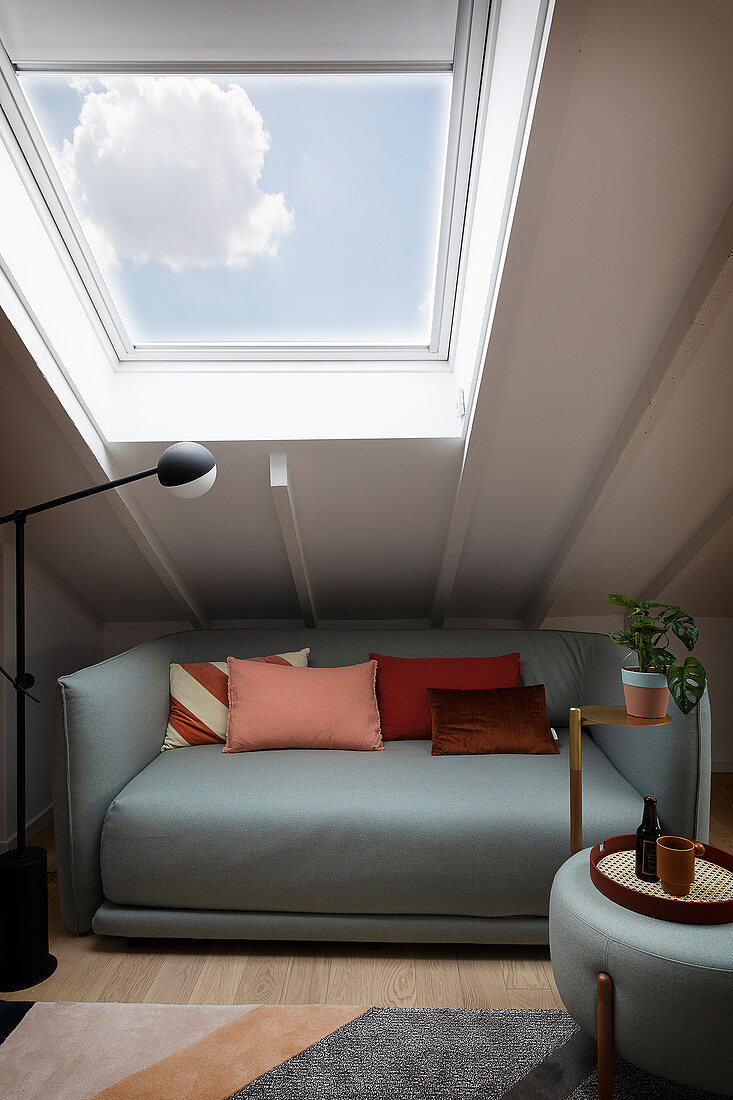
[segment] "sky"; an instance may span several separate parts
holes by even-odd
[[[24,74],[20,81],[132,342],[187,341],[374,343],[428,345],[450,94],[449,74],[315,74],[272,76],[73,76]]]

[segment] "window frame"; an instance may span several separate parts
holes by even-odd
[[[468,216],[469,183],[475,147],[480,92],[489,19],[490,0],[459,0],[454,58],[426,62],[282,63],[128,63],[72,63],[33,61],[14,65],[0,46],[0,108],[4,109],[24,160],[19,169],[97,333],[109,349],[112,368],[119,370],[163,369],[205,369],[213,363],[228,370],[293,369],[294,362],[313,369],[436,370],[448,370],[460,278],[464,231]],[[225,75],[312,73],[379,73],[450,72],[452,76],[443,190],[436,255],[433,318],[429,345],[262,342],[132,342],[119,315],[110,292],[88,244],[18,78],[22,72],[56,74],[180,74]]]

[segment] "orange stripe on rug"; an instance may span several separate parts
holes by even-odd
[[[141,1070],[96,1094],[92,1100],[223,1100],[261,1076],[365,1013],[369,1006],[320,1005],[260,1006],[146,1069]]]

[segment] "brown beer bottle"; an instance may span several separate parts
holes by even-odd
[[[643,881],[654,883],[660,881],[656,871],[657,859],[656,840],[663,834],[658,822],[656,798],[652,796],[645,796],[642,822],[636,832],[636,862],[635,866],[636,876]]]

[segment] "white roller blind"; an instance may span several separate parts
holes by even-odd
[[[343,62],[375,61],[444,62],[452,59],[458,0],[198,0],[0,0],[0,37],[13,62],[70,62],[78,65],[121,61],[146,63],[167,62]]]

